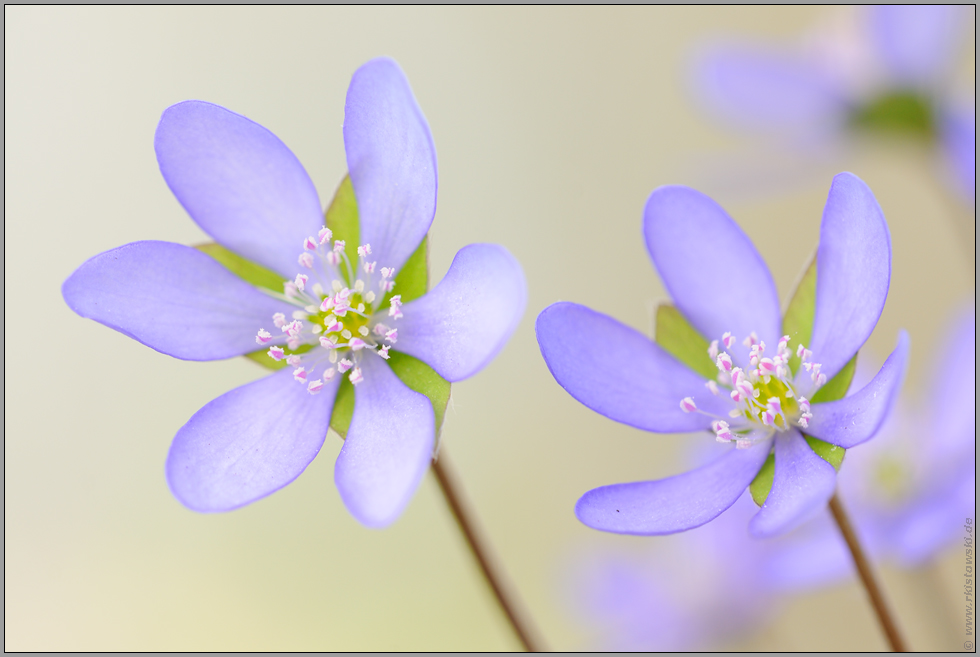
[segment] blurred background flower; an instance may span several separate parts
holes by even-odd
[[[650,336],[653,303],[668,296],[647,259],[637,220],[651,191],[662,184],[686,184],[708,193],[737,219],[771,269],[781,299],[795,288],[801,257],[787,242],[816,244],[819,215],[833,174],[850,169],[873,189],[891,228],[893,264],[887,303],[868,347],[889,354],[899,328],[908,328],[913,346],[936,343],[951,309],[974,292],[974,262],[958,249],[963,240],[943,221],[925,221],[947,211],[924,160],[900,157],[876,141],[844,163],[765,198],[703,185],[702,171],[683,168],[693,154],[738,148],[739,137],[693,114],[679,73],[693,45],[721,32],[749,34],[764,42],[794,38],[835,11],[819,7],[133,7],[7,7],[5,11],[5,221],[4,484],[5,644],[6,650],[385,650],[491,650],[517,647],[431,478],[426,478],[403,516],[383,533],[368,531],[347,514],[333,484],[333,465],[342,441],[329,435],[320,455],[292,485],[235,513],[202,516],[186,510],[168,492],[162,470],[174,430],[210,399],[265,372],[244,358],[194,364],[170,359],[70,312],[61,299],[59,285],[88,256],[141,238],[193,244],[209,239],[183,213],[159,174],[151,140],[163,109],[186,98],[205,98],[274,128],[315,180],[332,186],[345,175],[342,96],[356,67],[378,55],[394,57],[409,74],[439,154],[439,199],[430,248],[432,280],[442,279],[458,249],[475,241],[505,244],[526,269],[528,310],[507,348],[478,376],[455,385],[442,438],[500,559],[553,649],[574,648],[589,638],[586,624],[568,615],[554,591],[558,557],[575,546],[637,554],[649,549],[649,539],[599,533],[578,523],[572,507],[583,491],[609,482],[657,479],[687,468],[689,436],[653,435],[605,420],[556,387],[535,343],[532,319],[557,299],[586,304]],[[762,632],[720,646],[776,650],[877,650],[884,646],[858,585],[844,583],[785,600]],[[931,624],[917,617],[921,595],[886,565],[884,579],[914,647],[939,645]],[[938,559],[941,587],[923,603],[960,605],[962,555],[946,553]],[[967,19],[967,48],[957,66],[973,79],[972,21]],[[928,362],[913,357],[908,380],[925,378]],[[56,327],[57,345],[25,327]],[[109,358],[129,364],[126,376],[105,366]]]
[[[934,5],[901,5],[838,9],[806,31],[796,43],[731,36],[702,47],[693,64],[690,85],[697,100],[714,118],[767,139],[803,158],[839,158],[852,140],[867,135],[913,141],[934,151],[938,176],[965,204],[975,203],[975,106],[972,89],[957,77],[957,65],[968,36],[972,10],[966,6]]]

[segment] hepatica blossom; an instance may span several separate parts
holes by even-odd
[[[701,102],[718,116],[735,125],[807,145],[807,153],[838,136],[867,131],[919,137],[934,145],[945,161],[949,181],[969,204],[975,201],[975,109],[972,89],[963,100],[952,86],[958,56],[961,52],[967,25],[975,20],[966,6],[906,5],[862,8],[855,21],[839,21],[815,32],[796,49],[747,43],[716,44],[699,53],[691,81]]]
[[[732,505],[749,485],[761,508],[749,524],[754,536],[771,536],[794,528],[824,506],[833,494],[842,452],[871,438],[885,419],[904,375],[908,346],[906,334],[870,384],[842,399],[853,372],[855,354],[874,329],[885,302],[890,278],[890,239],[884,216],[870,189],[852,173],[835,176],[824,211],[816,257],[791,302],[781,327],[779,302],[772,277],[752,243],[720,206],[703,194],[682,186],[661,187],[652,193],[645,206],[644,233],[650,256],[676,306],[659,309],[656,343],[610,317],[574,303],[558,302],[540,313],[535,327],[541,352],[556,380],[576,399],[609,418],[652,432],[706,431],[729,448],[721,457],[698,469],[662,480],[604,486],[586,493],[575,506],[578,519],[592,527],[611,532],[646,535],[667,534],[703,525]]]
[[[522,316],[527,293],[520,264],[501,246],[474,244],[459,250],[445,278],[427,295],[424,241],[435,213],[437,185],[436,158],[429,128],[400,69],[392,60],[377,59],[355,72],[347,96],[343,130],[349,174],[327,214],[327,223],[314,185],[294,154],[268,130],[239,115],[207,102],[186,101],[164,111],[154,145],[164,179],[193,220],[218,243],[204,250],[166,242],[140,241],[94,256],[65,281],[62,294],[73,309],[168,355],[189,360],[215,360],[244,354],[281,370],[224,394],[203,407],[177,433],[166,462],[166,474],[173,493],[186,507],[203,512],[227,511],[262,498],[294,480],[318,453],[331,423],[347,436],[335,466],[335,483],[348,510],[363,524],[378,528],[394,521],[408,502],[430,462],[450,383],[480,371],[502,348]],[[428,386],[440,390],[440,400],[415,391]]]

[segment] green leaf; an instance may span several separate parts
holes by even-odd
[[[749,489],[755,503],[761,507],[764,503],[772,487],[774,475],[774,454],[770,454],[760,470],[750,485]]]
[[[809,346],[811,339],[815,308],[816,278],[816,254],[803,275],[787,307],[783,320],[783,334],[790,337],[789,346],[793,354],[789,363],[790,369],[794,374],[798,372],[800,365],[800,359],[795,355],[796,345],[801,344]]]
[[[354,406],[354,402],[355,396],[353,386],[347,377],[344,377],[339,387],[335,400],[330,423],[330,427],[344,439],[345,439],[351,423]]]
[[[244,258],[216,243],[211,242],[197,245],[193,247],[207,254],[219,262],[234,274],[258,287],[268,289],[281,295],[283,291],[283,284],[286,279],[272,271]]]
[[[835,470],[839,471],[846,449],[826,442],[810,436],[804,436],[808,444],[815,453],[833,466]]]
[[[332,232],[334,240],[343,240],[345,244],[345,253],[354,271],[356,278],[356,268],[359,262],[357,251],[359,244],[359,217],[357,204],[352,185],[349,175],[345,175],[337,189],[333,199],[325,214],[325,224]],[[347,267],[342,263],[339,269],[348,286],[353,287],[354,282],[347,271]]]
[[[709,343],[684,317],[672,304],[662,303],[657,308],[655,322],[655,342],[680,361],[709,380],[715,380],[718,370],[708,354]]]
[[[857,355],[855,355],[836,375],[816,391],[810,403],[820,403],[838,400],[845,396],[851,384],[856,368]]]

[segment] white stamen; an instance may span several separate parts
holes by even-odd
[[[314,263],[313,256],[307,252],[303,252],[298,258],[298,263],[302,266],[308,269],[312,269]]]
[[[708,354],[712,361],[716,360],[719,353],[719,346],[718,340],[713,340],[710,344],[708,350]]]
[[[712,394],[717,396],[719,393],[719,388],[717,384],[713,381],[710,380],[705,383],[705,385],[709,390]]]
[[[359,338],[351,338],[349,340],[348,347],[353,351],[359,351],[366,346],[365,342]]]
[[[308,276],[302,274],[298,274],[295,279],[294,283],[298,290],[304,290],[306,282],[308,281]]]
[[[692,397],[687,397],[682,399],[680,403],[680,407],[683,412],[688,413],[695,412],[697,409],[696,405]]]
[[[277,328],[281,328],[285,323],[285,315],[282,313],[275,313],[273,316],[274,324]]]
[[[369,335],[370,331],[367,326],[362,326],[358,329],[358,333],[363,337],[367,337],[365,336]]]

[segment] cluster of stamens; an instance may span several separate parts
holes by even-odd
[[[707,351],[719,371],[716,380],[709,380],[705,385],[713,395],[721,394],[721,388],[728,389],[730,397],[736,406],[728,414],[734,426],[730,425],[729,420],[717,419],[711,423],[718,442],[735,442],[737,448],[747,448],[756,442],[758,434],[751,431],[761,425],[773,431],[788,429],[794,425],[805,429],[812,418],[809,401],[796,391],[801,387],[791,372],[790,363],[792,355],[789,345],[790,337],[785,335],[779,340],[774,357],[765,356],[766,346],[753,331],[742,343],[749,348],[749,368],[737,367],[728,351],[737,340],[731,333],[725,332],[721,339],[712,341]],[[814,391],[826,383],[826,375],[820,372],[821,364],[811,362],[812,353],[800,343],[795,351],[804,370],[808,373]],[[691,396],[680,401],[680,408],[685,412],[701,412]]]
[[[260,328],[255,341],[262,346],[272,343],[267,353],[274,361],[285,361],[293,370],[294,380],[306,386],[310,394],[317,394],[334,376],[346,374],[353,385],[363,382],[363,373],[359,365],[364,354],[373,353],[387,361],[390,347],[398,341],[398,330],[392,323],[402,317],[400,295],[387,296],[388,306],[386,315],[379,312],[387,295],[395,286],[393,268],[382,267],[376,276],[377,262],[367,259],[372,254],[370,243],[357,247],[359,271],[355,270],[345,252],[346,245],[343,240],[332,240],[332,232],[324,226],[316,236],[304,239],[304,250],[298,257],[298,264],[310,272],[297,274],[294,280],[284,282],[284,292],[281,298],[298,307],[288,319],[283,313],[273,314],[272,321],[281,334],[277,337]],[[346,280],[354,282],[350,288],[336,275],[342,266],[346,272]],[[330,280],[328,287],[321,283]]]

